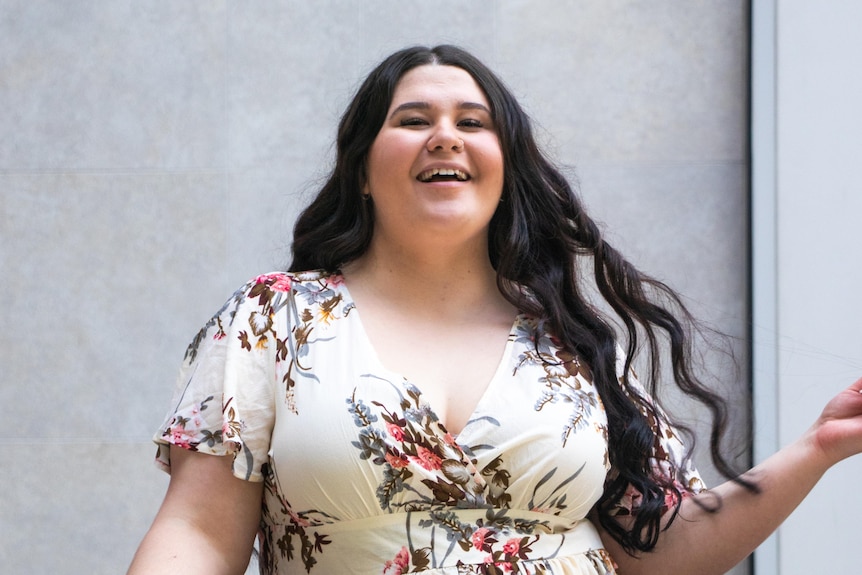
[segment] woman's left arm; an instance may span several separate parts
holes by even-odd
[[[731,480],[713,489],[685,499],[678,515],[669,528],[661,534],[656,549],[632,558],[606,532],[600,531],[605,547],[618,563],[620,575],[633,575],[663,573],[708,575],[712,573],[723,574],[744,559],[778,527],[802,501],[826,471],[841,460],[862,452],[862,378],[828,402],[815,424],[798,439],[746,473],[744,477],[756,483],[761,493],[753,493]],[[714,514],[697,505],[697,498],[703,498],[708,506],[715,501],[715,494],[721,497],[721,509]]]

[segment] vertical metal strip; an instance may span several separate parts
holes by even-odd
[[[754,411],[754,461],[759,462],[775,452],[779,447],[778,428],[778,305],[779,291],[777,281],[778,248],[777,243],[777,95],[776,91],[777,71],[777,23],[776,0],[751,0],[751,241],[752,387]],[[779,571],[779,548],[780,534],[776,533],[760,546],[754,555],[754,575],[777,575]]]

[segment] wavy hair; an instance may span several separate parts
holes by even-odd
[[[650,397],[656,397],[656,383],[660,378],[663,345],[668,346],[673,383],[685,394],[704,405],[713,416],[709,450],[716,470],[755,491],[756,486],[738,477],[719,447],[728,422],[725,401],[700,381],[693,370],[691,342],[695,322],[676,293],[666,285],[640,272],[604,240],[598,226],[586,213],[571,185],[543,154],[534,139],[529,118],[501,80],[477,58],[455,46],[443,45],[432,48],[412,47],[391,54],[367,76],[344,113],[338,126],[335,167],[314,200],[299,216],[294,231],[292,271],[319,269],[334,271],[366,253],[374,230],[373,200],[362,200],[368,152],[384,121],[398,81],[409,69],[428,64],[455,66],[471,74],[489,101],[504,156],[503,199],[491,220],[489,230],[489,258],[496,271],[498,288],[507,300],[523,312],[541,320],[566,349],[589,364],[608,417],[609,458],[613,471],[595,508],[600,523],[629,553],[652,550],[658,541],[669,492],[676,502],[667,525],[676,517],[682,498],[673,476],[657,476],[651,467],[656,437],[649,420],[670,423],[651,398],[643,398],[628,377],[637,351],[645,345],[649,368],[645,384]],[[623,378],[617,378],[617,335],[611,323],[584,294],[589,279],[623,325],[626,361]],[[630,485],[642,493],[642,502],[630,528],[623,528],[612,513]],[[695,440],[686,427],[677,425],[688,437],[688,458]],[[592,263],[591,279],[580,272],[585,261]],[[708,508],[717,512],[720,500]]]

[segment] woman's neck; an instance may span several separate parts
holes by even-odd
[[[438,314],[469,309],[476,310],[490,307],[507,306],[496,285],[496,274],[489,260],[486,245],[448,249],[443,246],[428,250],[410,250],[404,246],[373,241],[368,251],[359,259],[345,266],[343,271],[351,293],[365,297],[384,298],[395,306],[408,306],[421,313]]]

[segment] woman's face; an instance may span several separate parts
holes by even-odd
[[[469,73],[457,67],[440,65],[424,65],[408,71],[397,84],[385,121],[370,149],[367,164],[368,181],[363,192],[372,195],[375,214],[375,239],[389,239],[402,243],[411,241],[458,242],[487,239],[487,228],[501,198],[504,174],[503,155],[488,102],[483,92]]]

